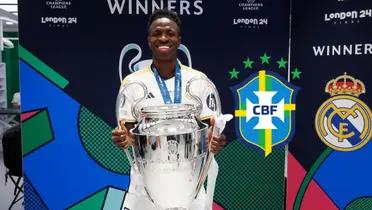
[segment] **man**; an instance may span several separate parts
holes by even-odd
[[[190,68],[181,64],[177,61],[177,50],[181,42],[181,22],[176,13],[166,10],[157,10],[150,16],[148,26],[148,44],[152,52],[152,65],[129,75],[123,80],[122,85],[128,84],[132,82],[140,82],[145,83],[149,92],[148,95],[151,104],[156,103],[160,104],[175,103],[187,103],[187,98],[185,97],[186,85],[189,80],[196,76],[206,76],[201,72]],[[120,122],[121,128],[113,130],[112,135],[113,142],[119,147],[124,149],[129,147],[133,143],[128,130],[133,127],[136,119],[132,116],[130,106],[121,110],[120,117]],[[211,135],[211,129],[209,129],[209,142],[212,152],[216,153],[224,147],[226,140],[223,134],[218,137]],[[201,113],[200,118],[212,126],[215,124],[212,116],[213,108],[203,105],[203,109]],[[138,189],[138,187],[133,187],[135,181],[135,176],[132,170],[131,175],[131,184],[129,194],[134,188]],[[137,208],[147,209],[152,207],[145,205]],[[136,90],[131,90],[132,95]],[[203,90],[203,86],[199,89]]]

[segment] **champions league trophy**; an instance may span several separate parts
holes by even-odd
[[[134,159],[126,149],[125,152],[132,168],[141,174],[145,190],[149,199],[155,206],[158,210],[189,210],[193,202],[197,197],[203,186],[207,176],[210,165],[213,159],[214,154],[209,151],[207,134],[208,126],[201,122],[198,118],[203,108],[203,104],[201,100],[195,93],[199,87],[197,83],[203,83],[206,88],[210,88],[215,98],[215,106],[214,113],[217,118],[221,113],[221,106],[217,90],[211,81],[204,77],[198,77],[190,79],[186,86],[186,97],[190,103],[184,104],[149,105],[146,101],[147,89],[143,83],[139,82],[130,83],[122,87],[117,98],[116,109],[116,114],[119,126],[120,117],[119,112],[127,106],[130,100],[132,105],[131,110],[132,114],[138,122],[134,128],[129,131],[135,136],[132,148]],[[210,181],[208,181],[208,187],[212,188],[212,195],[206,198],[204,208],[210,210],[212,206],[214,188],[214,184],[210,187]],[[219,133],[215,128],[212,135],[219,135],[223,129]],[[129,95],[133,94],[133,91],[137,92],[134,97]]]

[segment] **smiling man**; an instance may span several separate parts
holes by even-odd
[[[152,52],[152,64],[142,69],[127,76],[122,82],[122,86],[134,82],[141,82],[147,86],[148,92],[146,104],[151,105],[186,103],[191,103],[186,96],[186,85],[191,78],[197,77],[207,77],[203,73],[181,64],[177,59],[177,50],[181,42],[181,22],[176,13],[168,10],[161,9],[156,11],[150,16],[148,24],[148,45]],[[124,204],[124,209],[136,210],[140,210],[144,209],[148,210],[155,209],[145,191],[140,175],[131,169],[131,182]],[[113,142],[120,148],[126,149],[133,143],[128,130],[133,127],[136,121],[132,113],[132,106],[133,102],[129,102],[120,110],[121,128],[113,130],[112,135]],[[211,97],[204,92],[206,88],[202,85],[197,88],[198,93],[196,93],[203,103],[203,107],[199,118],[210,125],[215,124],[212,117],[215,108],[212,103],[207,103]],[[222,149],[226,143],[226,139],[223,134],[218,137],[212,137],[209,129],[209,137],[208,142],[213,153],[216,153]],[[198,197],[194,202],[191,209],[195,210],[204,209],[205,199],[205,192],[203,188],[203,193],[199,193]],[[136,90],[131,90],[129,94],[134,95],[138,94]]]
[[[159,70],[160,76],[167,79],[173,77],[175,72],[174,70],[177,64],[177,49],[181,42],[180,27],[180,20],[176,16],[172,16],[170,12],[168,18],[167,12],[163,12],[157,11],[150,19],[148,31],[148,42],[149,46],[152,51],[153,55],[153,68],[157,68]],[[162,15],[159,14],[164,14],[164,18]]]

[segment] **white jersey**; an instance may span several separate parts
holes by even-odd
[[[121,85],[121,89],[125,86],[134,82],[141,82],[146,85],[148,93],[145,101],[142,106],[151,106],[164,104],[163,98],[154,74],[149,65],[143,69],[126,76]],[[203,105],[201,113],[199,117],[203,120],[211,117],[216,109],[216,101],[215,97],[212,93],[212,90],[204,80],[200,80],[193,82],[190,87],[192,94],[197,96],[201,101]],[[127,87],[124,93],[126,99],[124,105],[119,112],[119,117],[127,122],[136,122],[135,118],[132,113],[132,108],[134,103],[137,99],[142,98],[144,94],[142,88],[138,85],[133,85]],[[190,79],[196,77],[206,77],[206,75],[201,72],[180,64],[181,74],[181,104],[196,104],[195,100],[194,100],[186,94],[186,86]],[[175,77],[164,80],[171,99],[174,101],[175,83]]]
[[[164,101],[155,76],[149,65],[143,69],[135,72],[127,76],[123,81],[121,87],[121,91],[125,87],[124,93],[125,97],[125,101],[123,106],[119,111],[119,117],[127,122],[136,122],[135,118],[132,113],[132,108],[134,104],[139,98],[143,98],[144,93],[140,85],[127,85],[137,82],[143,83],[146,87],[148,92],[144,103],[141,103],[141,107],[146,106],[163,105]],[[131,182],[123,204],[122,210],[154,210],[156,209],[154,205],[149,199],[145,190],[142,176],[131,168]],[[190,85],[191,94],[199,98],[203,105],[199,118],[203,120],[211,117],[216,109],[216,100],[211,87],[205,80],[198,80]],[[208,173],[208,182],[207,193],[203,187],[198,196],[191,205],[190,210],[204,210],[208,206],[212,207],[214,189],[216,179],[218,172],[218,166],[215,160],[213,161]],[[189,81],[195,77],[206,77],[206,75],[201,72],[180,64],[181,80],[181,104],[196,104],[196,102],[186,94],[186,87]],[[175,83],[175,77],[173,77],[164,81],[172,101],[174,101]]]

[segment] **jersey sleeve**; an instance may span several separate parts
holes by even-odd
[[[203,104],[202,109],[200,116],[201,120],[204,120],[216,115],[217,105],[217,100],[215,91],[217,91],[218,90],[213,90],[212,86],[210,86],[207,82],[203,82],[202,87],[201,89],[200,87],[200,96],[199,96]]]

